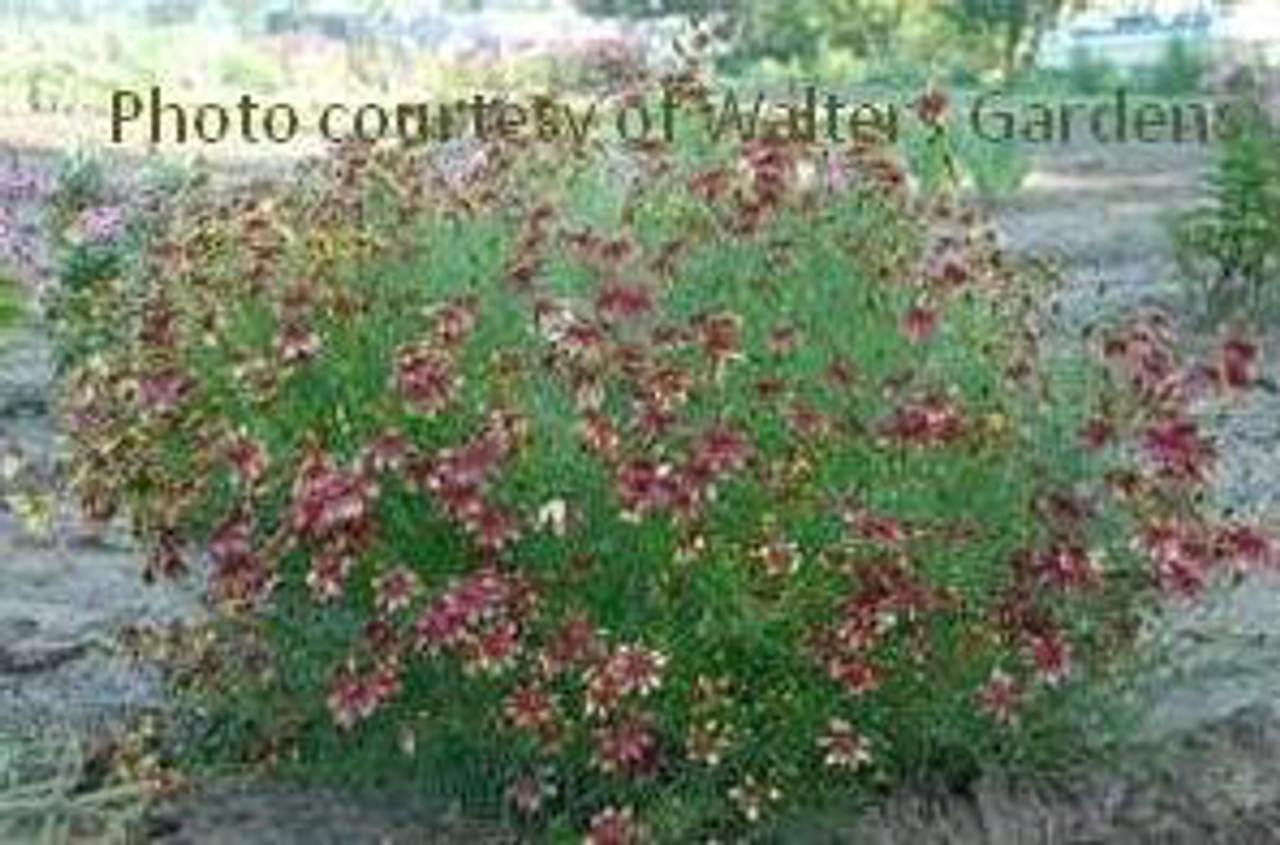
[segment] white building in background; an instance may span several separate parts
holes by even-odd
[[[1094,0],[1086,12],[1066,15],[1055,29],[1047,33],[1038,60],[1043,67],[1062,69],[1080,61],[1103,61],[1121,68],[1149,66],[1162,61],[1174,44],[1180,43],[1191,50],[1235,58],[1257,57],[1280,64],[1280,0],[1127,0]]]

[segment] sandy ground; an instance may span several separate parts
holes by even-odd
[[[794,842],[953,843],[1259,843],[1280,841],[1280,580],[1272,578],[1229,591],[1158,635],[1179,653],[1178,672],[1160,680],[1141,731],[1149,743],[1128,765],[1062,785],[983,781],[967,796],[905,792],[851,830],[846,819],[816,819],[787,839]],[[122,623],[196,613],[196,597],[177,589],[144,590],[136,579],[137,559],[122,539],[90,544],[78,541],[74,519],[65,514],[52,542],[34,538],[0,505],[0,736],[35,732],[53,722],[91,736],[117,728],[133,715],[164,703],[152,674],[115,656],[111,643]],[[1062,294],[1058,329],[1067,341],[1098,318],[1159,302],[1181,309],[1180,288],[1160,219],[1167,211],[1190,202],[1203,156],[1194,149],[1077,149],[1046,152],[1025,191],[996,212],[1011,250],[1056,259],[1071,281]],[[494,832],[402,801],[291,787],[220,783],[157,810],[144,838],[165,843],[397,843],[502,841]],[[52,374],[46,344],[37,329],[29,328],[0,338],[0,449],[15,444],[51,473],[60,447],[45,403]],[[1248,411],[1219,432],[1226,461],[1218,495],[1230,503],[1280,518],[1280,408],[1274,394],[1248,396]],[[1280,357],[1273,338],[1269,359]]]

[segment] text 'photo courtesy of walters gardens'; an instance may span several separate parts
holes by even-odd
[[[712,140],[780,139],[816,144],[895,143],[911,125],[939,125],[942,121],[991,143],[1064,144],[1085,140],[1108,144],[1207,144],[1233,135],[1247,107],[1229,99],[1169,100],[1134,95],[1122,88],[1087,99],[1047,101],[992,90],[951,102],[945,94],[931,90],[914,97],[881,97],[844,94],[810,85],[781,95],[733,90],[716,91],[698,108],[669,91],[644,99],[573,101],[546,95],[518,99],[484,92],[447,101],[334,103],[303,108],[286,102],[264,102],[247,93],[225,103],[184,103],[170,98],[161,88],[113,91],[110,102],[110,138],[113,143],[213,145],[223,143],[281,145],[316,135],[329,142],[398,140],[409,143],[441,143],[462,138],[586,142],[610,139],[634,143],[678,141],[685,133],[705,131]],[[683,119],[685,113],[702,116],[701,122]]]

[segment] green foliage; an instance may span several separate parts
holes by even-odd
[[[1204,199],[1200,206],[1174,218],[1173,230],[1184,275],[1192,282],[1210,319],[1216,320],[1228,315],[1245,314],[1263,318],[1280,298],[1280,132],[1274,119],[1246,98],[1243,108],[1238,110],[1234,130],[1220,144],[1216,159],[1204,182]]]
[[[61,156],[56,172],[54,188],[49,198],[49,207],[57,222],[64,223],[71,217],[105,201],[107,197],[107,181],[104,162],[100,154],[90,148],[80,148]]]
[[[1145,75],[1144,86],[1153,93],[1168,96],[1184,96],[1194,94],[1200,91],[1209,68],[1209,52],[1203,47],[1191,44],[1182,39],[1174,39],[1168,46],[1159,63]]]
[[[24,312],[21,289],[18,281],[5,273],[2,265],[0,265],[0,332],[19,322]]]

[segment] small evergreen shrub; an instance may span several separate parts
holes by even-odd
[[[1269,537],[1201,506],[1215,451],[1186,404],[1194,390],[1240,388],[1252,378],[1252,348],[1240,340],[1207,369],[1179,362],[1161,319],[1114,328],[1094,358],[1051,358],[1037,348],[1032,311],[1042,292],[1028,287],[980,218],[941,192],[918,194],[888,150],[849,149],[828,165],[813,151],[777,142],[711,144],[691,136],[673,149],[480,146],[442,166],[430,152],[354,147],[274,188],[183,204],[150,244],[125,297],[103,295],[92,315],[114,338],[69,372],[63,397],[80,500],[96,518],[123,512],[149,548],[148,577],[204,577],[216,616],[177,652],[174,677],[212,712],[205,746],[221,760],[263,761],[313,775],[375,782],[406,777],[544,841],[685,842],[763,837],[786,812],[834,799],[851,803],[920,777],[962,784],[991,767],[1061,765],[1104,734],[1107,696],[1131,670],[1139,621],[1169,594],[1195,595],[1221,574],[1275,562]]]
[[[1232,132],[1220,144],[1215,160],[1204,182],[1204,199],[1199,206],[1175,218],[1173,228],[1177,252],[1185,276],[1196,285],[1196,291],[1210,319],[1216,320],[1235,313],[1264,314],[1275,307],[1280,287],[1280,126],[1262,107],[1241,108]]]

